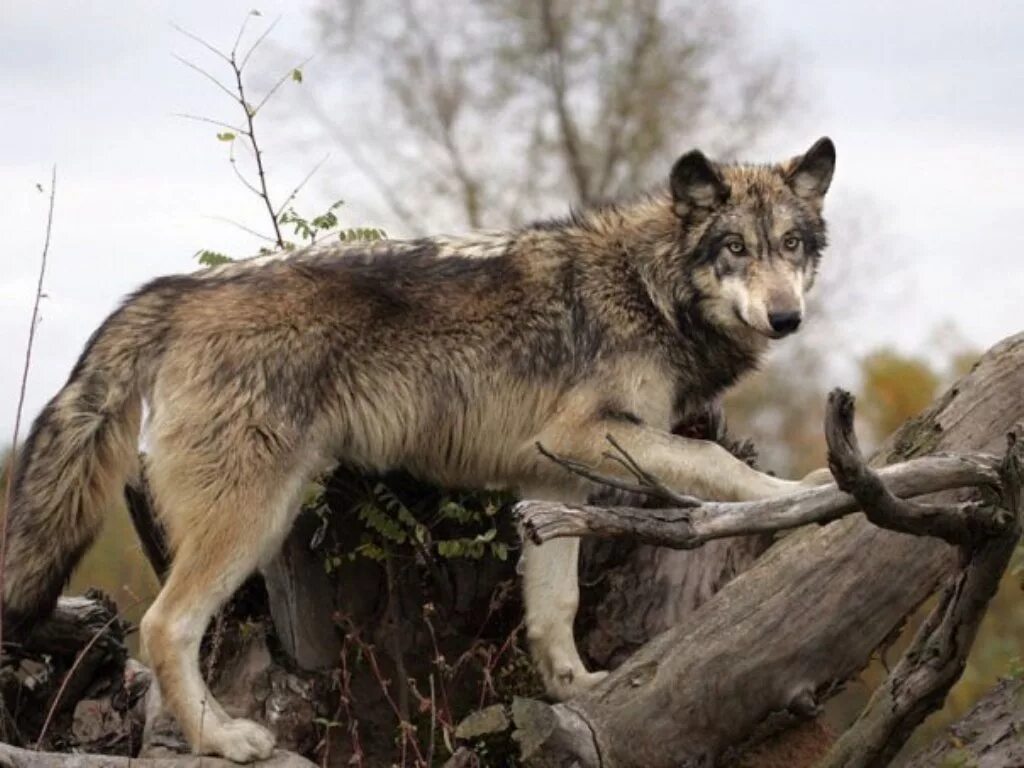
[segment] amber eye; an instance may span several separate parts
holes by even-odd
[[[793,251],[797,249],[801,241],[799,237],[795,235],[789,235],[784,238],[783,243],[784,248],[789,251]]]
[[[726,246],[730,253],[736,255],[740,255],[746,252],[745,244],[741,241],[737,240],[729,241]]]

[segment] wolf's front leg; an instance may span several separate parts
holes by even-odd
[[[574,538],[554,540],[538,545],[528,542],[523,545],[522,564],[526,627],[531,653],[549,695],[558,700],[568,699],[590,688],[606,676],[607,672],[588,672],[581,659],[574,640],[573,625],[579,601],[578,574],[579,540]]]
[[[588,672],[581,659],[574,640],[573,625],[579,602],[578,570],[579,540],[574,538],[552,540],[541,545],[525,542],[520,564],[523,580],[526,630],[532,656],[549,695],[558,700],[568,699],[590,688],[606,676],[607,672]],[[579,497],[567,499],[566,494],[527,490],[523,492],[524,497],[566,501],[580,501]]]
[[[644,425],[618,420],[594,418],[575,424],[559,424],[540,436],[540,443],[554,453],[585,464],[600,472],[631,481],[635,479],[622,464],[605,456],[611,449],[606,436],[612,436],[639,465],[675,490],[701,498],[725,501],[740,501],[761,499],[792,493],[815,484],[781,479],[755,470],[714,442],[682,437]],[[539,473],[565,472],[540,456],[538,462],[546,462],[546,469],[537,468]]]

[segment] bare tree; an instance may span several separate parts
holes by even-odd
[[[433,3],[422,0],[385,0],[371,4],[350,0],[325,1],[317,16],[328,49],[373,97],[373,103],[358,104],[359,89],[350,89],[340,104],[314,103],[310,107],[347,154],[367,174],[395,215],[412,228],[458,222],[473,227],[511,224],[564,207],[566,201],[587,205],[656,182],[680,150],[697,143],[727,157],[744,147],[787,110],[793,89],[778,57],[756,56],[730,2],[697,3],[690,0],[492,0]]]

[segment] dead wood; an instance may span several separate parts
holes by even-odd
[[[815,713],[821,702],[866,664],[871,651],[959,565],[957,550],[934,536],[914,536],[878,528],[861,515],[849,513],[856,502],[835,488],[802,492],[798,515],[787,509],[775,509],[769,527],[788,517],[787,523],[826,522],[842,512],[848,516],[824,526],[806,527],[788,536],[696,612],[689,621],[652,640],[592,692],[517,723],[531,765],[557,765],[568,759],[582,766],[692,766],[712,764],[726,756],[773,713],[790,712],[800,718]],[[905,425],[874,457],[877,466],[943,452],[971,455],[966,463],[942,464],[944,471],[965,473],[960,479],[991,485],[998,464],[980,457],[1004,452],[1006,435],[1024,416],[1024,334],[998,344],[926,413]],[[980,500],[979,493],[949,489],[931,500],[948,512],[961,502]],[[878,474],[897,496],[909,493],[883,471]],[[587,514],[573,514],[571,524],[582,533]],[[674,511],[683,519],[701,507]],[[902,478],[927,476],[918,469]],[[985,530],[997,519],[993,516],[980,525]],[[676,540],[689,541],[690,532]]]
[[[1024,679],[1004,679],[977,702],[963,718],[950,726],[929,745],[912,756],[903,768],[933,768],[937,766],[972,768],[1005,768],[1024,765],[1024,739],[1020,738],[1024,730]]]
[[[120,766],[124,768],[236,768],[237,764],[228,760],[206,756],[178,755],[171,757],[135,758],[96,754],[43,752],[24,749],[0,743],[0,764],[6,768],[112,768]],[[267,760],[251,764],[260,768],[312,768],[315,764],[293,753],[278,750]]]

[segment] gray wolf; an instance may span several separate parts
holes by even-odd
[[[524,497],[579,502],[595,489],[539,455],[535,444],[609,474],[623,471],[602,455],[609,433],[643,465],[683,492],[716,499],[754,499],[790,492],[801,484],[757,472],[712,443],[672,436],[672,424],[703,407],[758,363],[769,342],[798,330],[826,239],[821,207],[835,167],[835,146],[825,137],[800,156],[776,165],[719,164],[692,150],[673,164],[666,187],[634,201],[611,204],[513,231],[357,245],[334,244],[155,280],[128,297],[93,334],[64,387],[38,416],[21,453],[10,514],[5,599],[7,625],[27,625],[50,611],[69,573],[100,529],[101,515],[135,471],[144,403],[151,489],[175,551],[171,574],[141,624],[141,637],[164,699],[196,751],[243,762],[268,755],[274,738],[258,724],[229,717],[210,694],[198,669],[199,643],[210,618],[250,573],[274,555],[293,521],[306,480],[339,461],[378,471],[399,468],[449,487],[508,487]],[[523,566],[527,632],[533,655],[551,695],[562,700],[595,685],[604,674],[584,668],[571,632],[578,599],[576,539],[525,547]]]

